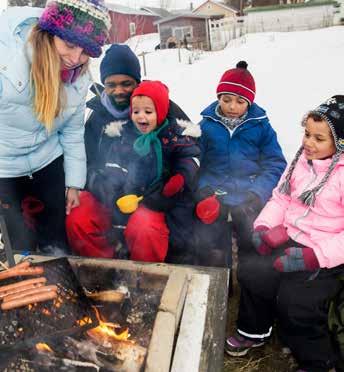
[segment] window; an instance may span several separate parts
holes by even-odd
[[[187,26],[183,27],[174,27],[173,30],[173,35],[177,40],[182,41],[184,40],[184,37],[188,37],[188,38],[192,39],[193,35],[193,30],[192,26]]]

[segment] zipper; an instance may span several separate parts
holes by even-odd
[[[101,145],[103,137],[105,130],[105,124],[102,128],[100,135],[100,138],[98,144],[98,153],[102,152],[101,151]]]
[[[231,130],[220,120],[207,115],[204,116],[204,118],[207,118],[219,123],[224,127],[226,128],[230,135],[230,138],[232,138],[232,133],[234,136],[234,134],[237,130],[239,128],[244,124],[248,122],[249,121],[254,120],[258,120],[266,118],[266,115],[261,117],[249,118],[245,120],[231,132]]]
[[[298,225],[301,220],[306,217],[307,217],[310,211],[310,205],[303,214],[303,215],[297,218],[296,219],[294,222],[294,227],[298,228],[300,230],[291,238],[294,240],[296,240],[300,235],[304,233],[300,228]],[[308,163],[313,177],[312,178],[309,183],[305,186],[302,192],[306,191],[310,186],[313,182],[314,183],[317,178],[317,173],[316,173],[312,163]]]

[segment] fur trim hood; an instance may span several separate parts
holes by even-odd
[[[123,129],[123,125],[125,125],[128,121],[121,120],[119,121],[114,121],[107,124],[104,129],[104,133],[109,137],[120,137]]]
[[[189,136],[192,137],[197,138],[201,136],[201,129],[199,124],[198,123],[194,123],[190,121],[180,119],[176,119],[176,123],[182,128],[184,129],[181,134],[185,136]]]

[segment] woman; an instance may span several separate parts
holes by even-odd
[[[2,57],[0,69],[0,201],[14,249],[19,250],[36,248],[37,243],[41,250],[50,245],[66,248],[64,222],[66,213],[79,204],[78,190],[84,187],[86,176],[86,162],[83,138],[85,101],[90,81],[86,73],[89,57],[99,57],[102,46],[107,38],[110,21],[107,9],[95,0],[57,0],[48,4],[45,9],[23,7],[19,8],[11,8],[0,17],[0,53]],[[30,234],[22,216],[22,209],[27,200],[23,200],[28,195],[33,196],[42,202],[41,211],[37,216],[37,234]]]

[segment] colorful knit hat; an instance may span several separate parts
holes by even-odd
[[[47,3],[46,7],[38,22],[41,29],[59,37],[64,40],[79,46],[83,48],[85,52],[92,57],[99,57],[101,53],[101,49],[108,37],[108,31],[111,25],[111,21],[107,9],[101,1],[103,0],[54,0]]]
[[[216,92],[218,97],[222,94],[233,94],[238,95],[248,101],[249,104],[252,104],[254,100],[256,91],[255,86],[255,82],[253,77],[247,69],[248,64],[244,61],[237,62],[236,69],[231,69],[226,71],[222,76],[217,88]]]
[[[136,96],[146,96],[152,99],[154,103],[157,114],[157,124],[160,125],[164,122],[167,116],[169,108],[169,93],[168,89],[166,85],[159,81],[142,81],[138,86],[133,92],[131,99],[131,107],[132,105],[132,99]]]
[[[303,192],[299,197],[299,198],[305,205],[312,206],[314,205],[317,194],[327,181],[344,150],[344,95],[336,95],[327,100],[315,109],[308,112],[305,116],[301,124],[305,126],[307,120],[310,115],[314,114],[319,116],[329,125],[337,150],[332,159],[332,161],[325,175],[318,185],[311,189]],[[289,168],[284,181],[279,187],[279,191],[284,194],[290,195],[291,192],[290,187],[290,180],[298,160],[303,152],[303,146],[301,146],[297,152]]]

